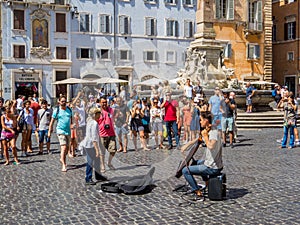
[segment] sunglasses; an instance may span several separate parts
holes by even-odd
[[[152,103],[157,104],[159,102],[154,102]]]

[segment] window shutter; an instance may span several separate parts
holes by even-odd
[[[179,26],[178,21],[174,21],[174,27],[175,31],[174,34],[175,32],[175,37],[179,37]]]
[[[259,59],[260,57],[260,45],[255,45],[254,48],[254,57],[255,59]]]
[[[156,35],[156,25],[155,27],[156,23],[156,21],[153,17],[151,20],[151,35],[154,35],[152,36]]]
[[[76,58],[79,59],[81,58],[81,49],[80,48],[76,48]]]
[[[220,17],[220,0],[215,0],[216,8],[216,18],[219,19]]]
[[[96,50],[96,54],[97,58],[101,58],[101,49],[97,49],[99,50]]]
[[[186,5],[187,4],[187,0],[183,0],[182,3],[184,5]]]
[[[85,15],[82,15],[81,13],[80,18],[80,32],[84,32],[85,30]]]
[[[90,57],[89,58],[93,59],[94,57],[94,51],[91,47],[91,49],[89,49],[89,55]]]
[[[151,19],[149,18],[144,18],[146,19],[145,23],[146,27],[146,35],[150,36],[151,34]]]
[[[105,21],[104,20],[105,16],[104,15],[100,15],[100,32],[104,32],[105,30],[105,25],[104,27]]]
[[[158,52],[156,50],[154,53],[154,61],[158,61]]]
[[[227,19],[230,20],[234,20],[234,0],[228,0],[228,5],[227,10],[228,8]]]
[[[172,35],[171,31],[171,27],[172,21],[167,20],[166,23],[167,32],[167,36],[171,36]]]
[[[119,25],[120,33],[123,34],[125,33],[124,28],[124,16],[120,16],[119,19]]]
[[[143,57],[144,61],[147,61],[147,51],[144,51],[143,53]]]
[[[189,37],[193,37],[194,33],[194,29],[193,22],[190,21],[189,24]]]
[[[189,21],[184,21],[184,37],[189,37]]]
[[[128,60],[132,60],[132,51],[130,50],[128,50]]]
[[[258,22],[257,26],[257,30],[262,31],[263,27],[262,29],[262,1],[258,1],[257,4],[257,24]]]
[[[228,43],[225,48],[225,56],[224,54],[225,58],[230,58],[232,53],[231,43]]]

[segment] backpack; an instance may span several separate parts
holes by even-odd
[[[147,193],[151,191],[153,186],[153,181],[152,177],[154,173],[155,169],[154,167],[145,175],[140,175],[132,177],[126,177],[116,178],[115,180],[101,185],[101,189],[103,192],[116,193],[122,193],[130,195],[131,194],[143,194]]]
[[[59,110],[60,110],[60,106],[58,106],[56,107],[57,111],[56,113],[55,120],[59,119],[58,118]],[[66,110],[67,108],[70,112],[72,117],[72,109],[68,106],[66,106]]]
[[[19,131],[20,132],[23,130],[25,123],[26,125],[24,113],[24,109],[23,109],[20,114],[20,118],[18,122],[18,127],[20,128]]]

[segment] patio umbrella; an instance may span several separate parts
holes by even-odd
[[[117,79],[118,78],[102,77],[104,78],[97,79],[92,82],[94,82],[98,84],[104,84],[111,83],[109,84],[114,83],[123,83],[128,82],[127,80]]]
[[[270,85],[275,84],[277,83],[265,81],[254,81],[250,83],[252,84],[265,85]]]
[[[64,80],[58,81],[57,81],[51,84],[71,84],[69,85],[76,84],[92,84],[96,82],[92,81],[86,80],[75,78],[69,78]]]

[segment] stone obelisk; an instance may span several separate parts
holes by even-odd
[[[216,79],[217,80],[221,80],[225,78],[224,72],[221,67],[220,55],[223,49],[223,47],[219,41],[215,39],[216,35],[213,27],[214,11],[213,9],[214,1],[206,0],[198,0],[197,6],[196,19],[197,28],[195,36],[195,41],[191,42],[190,48],[194,49],[198,49],[198,51],[205,53],[206,57],[207,74],[208,80]]]

